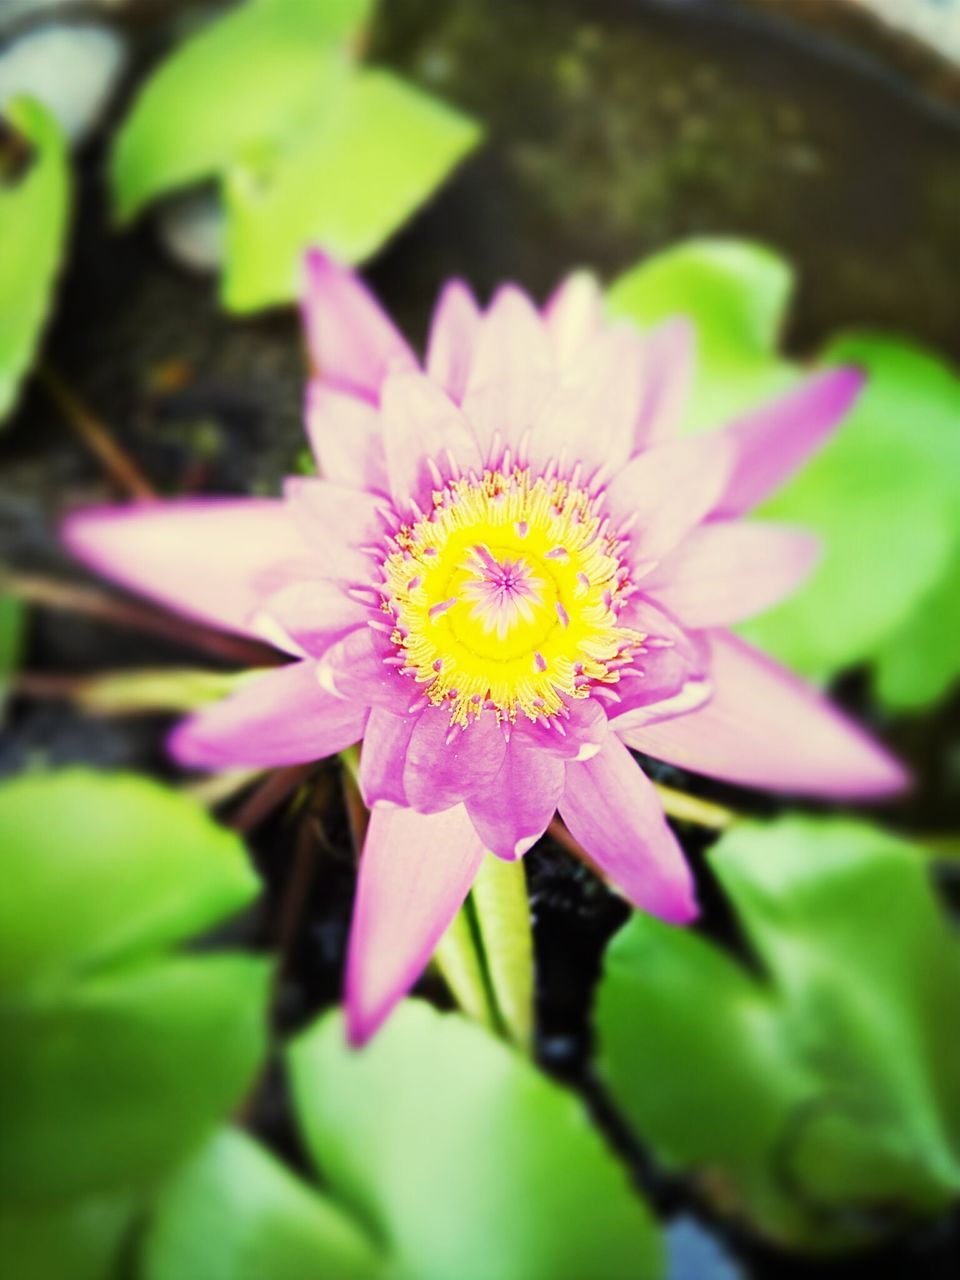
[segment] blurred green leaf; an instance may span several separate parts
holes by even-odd
[[[219,827],[197,804],[164,787],[132,775],[106,775],[73,768],[53,775],[22,777],[0,786],[0,845],[3,849],[4,892],[0,897],[0,992],[155,950],[199,932],[253,900],[259,886],[238,836]]]
[[[223,282],[223,299],[228,310],[243,312],[288,300],[300,291],[304,248],[315,243],[350,265],[368,258],[408,218],[479,139],[479,129],[471,120],[385,71],[359,71],[344,81],[307,129],[302,129],[258,164],[238,165],[229,172],[225,193],[227,213],[227,262]]]
[[[246,4],[207,27],[177,50],[149,80],[117,138],[111,169],[116,207],[121,219],[128,219],[155,197],[213,176],[222,181],[227,214],[226,257],[221,293],[227,309],[241,313],[295,298],[301,290],[301,260],[306,248],[316,244],[351,265],[368,257],[411,215],[477,141],[481,131],[473,121],[385,71],[358,69],[355,59],[358,32],[371,13],[371,0],[336,0],[308,5],[300,0],[247,0]]]
[[[832,344],[825,356],[827,364],[857,364],[870,374],[864,393],[837,434],[786,487],[759,510],[759,515],[805,526],[821,536],[825,555],[810,581],[789,600],[745,626],[745,635],[805,675],[823,676],[878,654],[897,629],[905,626],[945,573],[954,545],[960,544],[960,383],[943,363],[918,347],[886,337],[853,334]],[[942,648],[942,636],[933,627],[931,636],[922,627],[906,632],[914,660],[922,665]]]
[[[31,152],[25,173],[6,186],[0,173],[0,311],[0,423],[16,404],[21,380],[29,368],[48,313],[55,278],[61,262],[69,213],[70,181],[66,147],[60,128],[50,113],[36,101],[20,97],[9,104],[0,103],[0,113]]]
[[[264,1013],[269,972],[265,960],[241,955],[212,955],[201,957],[169,957],[103,973],[36,998],[0,1004],[0,1032],[6,1049],[0,1064],[0,1111],[4,1136],[0,1161],[0,1196],[15,1196],[25,1200],[83,1195],[87,1192],[148,1185],[205,1136],[242,1094],[267,1049]]]
[[[257,678],[258,671],[230,672],[184,668],[158,668],[107,673],[91,677],[83,682],[74,695],[77,703],[92,714],[109,715],[141,714],[153,711],[171,711],[188,712],[228,696],[249,680]]]
[[[880,699],[890,708],[907,711],[925,708],[946,695],[960,676],[960,531],[958,531],[950,566],[935,585],[923,596],[904,624],[885,640],[876,660],[875,686]]]
[[[375,1040],[359,1054],[347,1047],[341,1016],[329,1015],[296,1040],[289,1054],[295,1103],[309,1149],[332,1189],[384,1243],[395,1265],[390,1274],[417,1280],[553,1280],[558,1275],[644,1278],[661,1274],[660,1243],[649,1214],[593,1128],[580,1101],[536,1071],[528,1061],[476,1025],[413,1001],[401,1006]]]
[[[216,1128],[248,1087],[266,1052],[267,961],[240,954],[181,955],[168,949],[249,903],[258,888],[238,837],[217,827],[192,800],[144,779],[69,769],[58,774],[17,779],[0,785],[0,847],[3,851],[4,891],[0,901],[0,1252],[20,1280],[109,1277],[116,1274],[117,1252],[158,1181]]]
[[[718,425],[746,409],[786,390],[799,377],[796,368],[776,353],[794,281],[790,263],[767,247],[747,240],[704,237],[683,242],[648,257],[613,283],[606,298],[612,314],[629,318],[645,329],[681,314],[693,321],[697,336],[697,371],[686,427],[694,429]]]
[[[600,1068],[619,1106],[665,1166],[694,1175],[716,1210],[746,1219],[755,1230],[781,1243],[820,1251],[866,1240],[897,1224],[899,1215],[925,1215],[945,1209],[960,1189],[960,1031],[952,1012],[960,984],[960,945],[935,898],[921,851],[865,824],[787,817],[771,825],[737,824],[709,854],[713,869],[734,903],[742,926],[764,969],[757,978],[704,939],[637,914],[610,946],[596,1008]]]
[[[101,1280],[116,1277],[116,1258],[141,1207],[137,1197],[120,1193],[111,1196],[90,1197],[60,1205],[39,1207],[20,1205],[8,1210],[0,1209],[0,1253],[6,1273],[18,1280],[65,1280]]]
[[[207,25],[175,51],[146,82],[116,138],[109,168],[118,217],[125,222],[158,196],[222,172],[248,147],[277,141],[293,124],[309,117],[325,93],[332,91],[347,63],[348,43],[369,16],[373,0],[326,0],[322,3],[305,3],[301,0],[248,0],[220,20]]]
[[[145,1280],[183,1280],[194,1276],[209,1280],[298,1280],[329,1275],[333,1280],[367,1280],[384,1274],[380,1252],[350,1217],[315,1189],[296,1178],[259,1145],[238,1131],[222,1131],[178,1174],[158,1199],[144,1249]]]

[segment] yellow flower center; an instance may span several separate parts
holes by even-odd
[[[532,474],[526,468],[455,479],[433,493],[433,511],[398,529],[385,562],[385,610],[395,622],[392,638],[406,671],[414,676],[433,705],[449,705],[452,725],[466,726],[485,706],[512,723],[520,712],[533,720],[562,714],[567,700],[589,696],[591,684],[615,684],[630,652],[641,644],[644,636],[618,625],[618,614],[629,587],[617,537],[609,529],[597,498],[572,480]]]

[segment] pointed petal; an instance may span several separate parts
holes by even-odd
[[[709,634],[713,696],[700,710],[640,728],[617,730],[629,745],[649,755],[690,770],[753,787],[838,798],[880,796],[900,792],[909,781],[901,765],[813,689],[737,638],[720,631]]]
[[[348,633],[365,624],[370,612],[346,593],[343,583],[327,580],[293,583],[271,595],[263,604],[260,617],[270,620],[292,639],[303,653],[319,657]],[[276,634],[272,627],[269,633]]]
[[[431,494],[437,487],[437,480],[428,463],[430,459],[444,480],[459,470],[482,469],[482,460],[475,436],[465,417],[445,392],[423,374],[410,372],[389,376],[383,387],[382,410],[384,444],[391,491],[398,506],[404,508],[411,497],[425,509],[429,508]]]
[[[70,553],[100,574],[191,618],[246,635],[261,636],[252,621],[270,579],[288,577],[287,568],[307,567],[310,552],[281,500],[195,499],[121,507],[96,507],[69,515],[62,525],[62,537]]]
[[[643,591],[680,619],[685,626],[699,628],[728,624],[757,614],[791,594],[806,579],[817,558],[820,541],[808,532],[760,522],[717,521],[695,528],[642,582]]]
[[[362,738],[367,708],[332,696],[320,687],[316,663],[305,661],[272,670],[251,680],[228,698],[203,709],[178,726],[169,739],[169,749],[174,758],[185,767],[216,769],[239,767],[270,767],[307,762],[328,757]]]
[[[398,716],[379,706],[373,706],[367,721],[360,758],[359,783],[362,796],[366,805],[371,808],[380,803],[387,803],[407,807],[408,803],[403,784],[403,771],[410,739],[416,724],[414,717],[409,715]]]
[[[693,879],[681,849],[665,819],[656,791],[620,740],[611,736],[600,753],[588,762],[567,764],[565,789],[559,808],[565,824],[590,857],[634,905],[673,923],[685,923],[697,915]]]
[[[372,576],[373,560],[363,548],[379,545],[383,541],[385,526],[380,514],[383,499],[327,480],[293,476],[285,482],[284,491],[291,517],[313,552],[317,575],[344,582],[368,582]]]
[[[493,712],[484,712],[465,729],[451,728],[447,708],[430,706],[421,713],[411,735],[404,766],[403,788],[410,806],[424,813],[438,812],[491,785],[501,766],[506,748],[504,736]]]
[[[365,1043],[419,977],[436,946],[465,899],[485,853],[462,804],[428,817],[407,808],[374,808],[361,857],[347,960],[346,990],[347,1029],[353,1045]]]
[[[315,378],[308,384],[306,410],[306,428],[312,451],[322,476],[329,481],[359,489],[372,490],[385,494],[389,492],[379,413],[377,409],[368,401]]]
[[[597,279],[589,271],[581,270],[571,274],[559,285],[545,305],[543,315],[547,330],[556,352],[558,365],[562,368],[573,358],[602,327],[604,317],[602,293]]]
[[[692,323],[683,317],[667,322],[648,333],[645,338],[644,379],[644,396],[636,424],[635,449],[646,448],[674,437],[678,434],[692,387],[696,354],[696,334]]]
[[[731,423],[719,433],[730,441],[734,450],[734,461],[729,480],[716,507],[716,514],[729,517],[750,510],[781,486],[809,457],[839,425],[859,394],[864,382],[864,375],[853,368],[841,368],[812,376],[781,398]]]
[[[552,347],[541,319],[529,298],[514,286],[503,286],[497,293],[479,328],[463,401],[463,409],[478,439],[485,461],[489,459],[495,441],[516,451],[533,424],[555,382],[555,361]],[[531,462],[544,462],[535,449],[528,455]]]
[[[458,405],[463,397],[480,322],[480,310],[470,289],[461,281],[453,280],[444,287],[434,313],[427,349],[426,368],[427,375],[444,389]]]
[[[410,706],[420,698],[420,687],[386,661],[396,653],[387,637],[368,626],[350,632],[326,651],[318,665],[318,675],[322,685],[330,693],[371,706],[380,706],[399,715],[408,715]]]
[[[639,334],[630,326],[623,324],[606,328],[591,339],[564,372],[560,384],[548,399],[533,428],[533,436],[554,458],[564,453],[569,464],[583,462],[592,470],[604,464],[613,472],[625,463],[633,450],[634,429],[641,401],[643,369],[643,345]]]
[[[303,316],[314,371],[335,384],[376,401],[383,378],[391,367],[416,367],[416,360],[408,345],[374,297],[358,277],[318,250],[312,250],[306,256],[306,291],[303,306]]]
[[[701,704],[709,695],[709,654],[706,646],[696,634],[690,634],[651,600],[641,595],[631,598],[621,616],[621,624],[643,634],[644,639],[631,664],[620,671],[620,681],[613,687],[620,700],[606,709],[611,725],[617,732],[622,724],[645,723]]]
[[[553,816],[563,790],[565,773],[563,760],[522,741],[515,733],[506,751],[500,770],[490,785],[464,801],[478,835],[487,849],[504,860],[517,860],[540,838]]]
[[[693,437],[667,443],[636,456],[622,469],[607,489],[606,504],[611,516],[626,530],[634,557],[639,561],[658,559],[675,546],[714,506],[727,481],[731,459],[730,449],[721,433]]]

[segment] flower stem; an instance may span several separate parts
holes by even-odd
[[[470,894],[477,924],[478,940],[496,1010],[509,1037],[523,1050],[529,1052],[533,1033],[534,960],[530,906],[523,860],[508,862],[488,854],[482,863]]]
[[[724,830],[742,817],[736,811],[676,789],[654,783],[664,810],[668,816],[715,830]]]

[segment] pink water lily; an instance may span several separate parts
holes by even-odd
[[[556,810],[593,861],[636,906],[680,923],[696,914],[693,881],[652,786],[627,748],[735,783],[833,797],[876,796],[902,787],[901,767],[822,697],[725,629],[793,591],[812,565],[816,548],[807,533],[740,518],[786,479],[837,425],[859,390],[860,374],[844,369],[816,374],[779,401],[709,434],[681,439],[677,432],[694,358],[691,326],[679,320],[647,333],[605,320],[599,287],[585,274],[569,278],[539,312],[519,288],[503,286],[483,313],[463,283],[448,284],[436,307],[424,367],[358,278],[317,253],[311,256],[305,316],[315,375],[308,392],[307,430],[322,478],[292,478],[278,499],[205,499],[83,511],[67,519],[64,536],[73,553],[102,573],[194,618],[271,641],[292,659],[182,723],[170,741],[176,760],[189,767],[276,766],[322,758],[362,739],[359,782],[372,813],[361,862],[347,966],[348,1026],[355,1043],[370,1035],[419,974],[460,906],[484,856],[517,859],[541,836]]]

